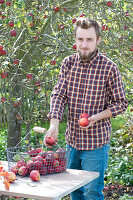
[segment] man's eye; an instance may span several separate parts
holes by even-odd
[[[78,38],[79,41],[82,41],[82,38]]]

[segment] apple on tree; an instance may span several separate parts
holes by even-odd
[[[11,37],[16,37],[17,33],[17,31],[16,30],[12,30],[10,33]]]

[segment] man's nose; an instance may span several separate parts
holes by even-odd
[[[82,43],[82,48],[87,48],[87,41],[84,40]]]

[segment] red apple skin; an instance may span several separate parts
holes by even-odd
[[[5,178],[11,183],[15,182],[16,178],[16,174],[13,172],[8,172],[8,174]]]
[[[79,125],[83,127],[87,127],[85,126],[89,125],[89,120],[88,119],[84,117],[84,118],[79,119]]]
[[[111,7],[112,6],[112,2],[110,1],[108,1],[107,4],[108,7]]]
[[[72,18],[72,23],[75,23],[77,21],[75,17],[73,20]]]
[[[16,30],[12,30],[10,33],[11,37],[16,37],[17,33],[17,31]]]
[[[13,21],[9,21],[8,25],[10,26],[8,27],[14,27],[14,22]]]
[[[16,175],[18,173],[19,167],[18,169],[17,165],[11,167],[11,172],[14,172]]]
[[[54,6],[53,10],[56,12],[57,12],[61,9],[59,7],[55,6]]]
[[[18,65],[19,64],[19,60],[17,58],[15,61],[14,59],[14,64]]]
[[[27,175],[29,170],[28,171],[28,167],[24,166],[23,166],[19,168],[18,173],[20,176],[26,176]]]
[[[89,116],[87,113],[83,113],[79,116],[82,118],[86,117],[88,120]]]
[[[57,143],[55,141],[57,140],[53,137],[46,137],[46,143],[50,146],[52,146]]]
[[[37,161],[43,162],[43,159],[41,155],[36,155],[38,156],[34,157],[34,162]]]
[[[7,76],[7,72],[2,72],[1,75],[2,78],[6,78]]]
[[[17,163],[17,167],[19,168],[26,165],[26,164],[24,160],[19,160]]]
[[[2,49],[1,51],[0,49],[0,56],[5,55],[6,55],[6,50]]]
[[[6,98],[4,97],[1,98],[1,103],[4,103],[6,100]]]
[[[30,72],[28,75],[27,73],[27,80],[32,80],[33,76]]]
[[[30,178],[34,181],[39,181],[40,179],[40,174],[38,170],[32,170],[30,173]]]
[[[77,45],[75,44],[73,44],[73,49],[76,50],[77,49]]]
[[[42,175],[46,175],[47,173],[47,168],[46,167],[42,167],[39,171],[40,174]]]

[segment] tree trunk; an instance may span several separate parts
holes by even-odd
[[[21,94],[21,86],[19,82],[20,78],[16,75],[11,83],[9,93],[9,98],[8,115],[8,132],[7,143],[7,147],[12,147],[16,146],[19,142],[21,138],[21,119],[19,118],[19,114],[21,117],[21,98],[20,100]]]

